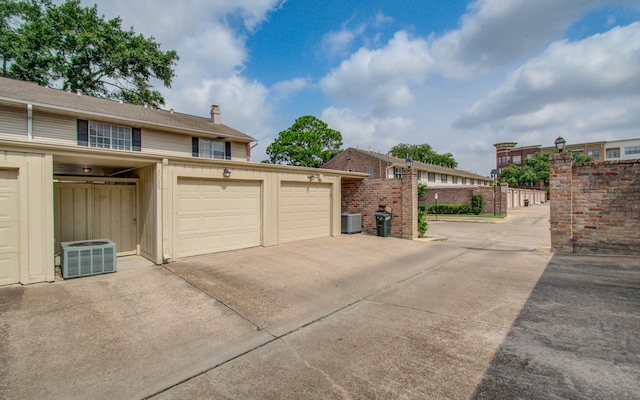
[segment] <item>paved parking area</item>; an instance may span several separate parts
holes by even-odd
[[[46,284],[0,288],[0,398],[96,398],[225,399],[516,398],[639,398],[640,350],[637,333],[640,329],[640,258],[628,257],[555,256],[549,253],[548,205],[513,210],[511,220],[501,224],[431,222],[429,234],[448,237],[448,241],[424,242],[359,235],[296,242],[269,248],[256,248],[189,259],[163,266],[141,267],[113,274]]]

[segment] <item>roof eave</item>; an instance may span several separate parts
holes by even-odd
[[[159,128],[180,133],[188,132],[200,135],[205,135],[209,136],[213,134],[217,135],[221,138],[230,138],[249,143],[257,140],[252,137],[243,137],[212,131],[207,131],[185,127],[177,126],[134,119],[111,114],[100,113],[72,108],[31,101],[0,96],[0,101],[27,105],[31,105],[45,109],[60,111],[73,115],[78,115],[104,118],[133,123],[144,126]]]

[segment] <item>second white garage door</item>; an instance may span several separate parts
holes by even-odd
[[[259,182],[227,181],[199,179],[178,179],[178,185],[176,209],[177,213],[175,221],[177,230],[177,257],[184,257],[223,251],[252,247],[261,245],[261,187]]]
[[[331,223],[331,190],[330,185],[323,184],[282,182],[280,190],[279,224],[280,228],[280,242],[284,242],[329,236]]]

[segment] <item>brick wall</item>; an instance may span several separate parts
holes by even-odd
[[[412,239],[417,237],[417,175],[414,169],[409,173],[404,173],[402,179],[367,179],[356,181],[342,181],[342,213],[357,213],[362,214],[362,228],[363,232],[375,235],[377,231],[375,217],[378,207],[382,205],[390,207],[392,215],[390,230],[390,236]]]
[[[615,161],[596,163],[573,164],[571,153],[551,154],[550,163],[551,235],[552,251],[563,253],[602,254],[640,255],[640,160]]]
[[[321,168],[366,173],[367,173],[367,168],[371,168],[371,178],[376,179],[381,179],[386,177],[386,171],[389,164],[356,150],[348,150],[343,152],[326,163]]]
[[[494,195],[496,200],[495,209],[496,215],[507,215],[507,187],[504,183],[502,186],[491,187],[481,186],[473,187],[475,186],[455,188],[428,188],[425,193],[425,197],[419,199],[419,203],[428,206],[436,204],[435,194],[438,193],[438,204],[467,204],[471,207],[471,199],[473,195],[482,195],[484,199],[484,208],[482,213],[487,214],[494,214]]]

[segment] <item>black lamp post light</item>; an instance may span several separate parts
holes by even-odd
[[[561,153],[564,151],[566,143],[566,141],[563,137],[559,136],[554,142],[555,146],[559,153]]]
[[[412,161],[411,157],[407,156],[406,160],[405,161],[406,165],[408,169],[411,169],[413,163],[413,159]]]

